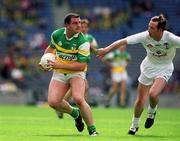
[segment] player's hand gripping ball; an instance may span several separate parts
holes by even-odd
[[[40,62],[39,63],[39,64],[43,70],[47,71],[51,71],[52,69],[50,65],[49,66],[49,61],[55,61],[55,54],[51,53],[45,53],[41,58]]]

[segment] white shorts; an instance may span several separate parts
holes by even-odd
[[[172,63],[168,64],[161,65],[157,65],[150,62],[146,59],[145,58],[141,64],[141,73],[138,79],[139,82],[145,85],[152,85],[155,79],[158,78],[163,78],[167,83],[170,78],[173,72],[174,68],[174,67]]]
[[[67,74],[54,72],[52,78],[54,80],[60,81],[66,84],[69,84],[70,83],[70,79],[75,77],[79,77],[83,79],[86,79],[86,75],[85,72],[81,72],[71,73]]]
[[[122,73],[113,72],[111,75],[112,79],[112,81],[120,83],[118,82],[121,82],[123,80],[127,80],[128,79],[128,75],[126,71]]]

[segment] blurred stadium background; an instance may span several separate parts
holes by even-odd
[[[161,13],[165,14],[168,20],[168,29],[180,37],[180,0],[100,0],[20,0],[0,0],[0,81],[0,104],[21,104],[34,105],[46,102],[48,84],[51,77],[51,72],[46,73],[40,70],[37,64],[45,49],[50,41],[50,34],[55,29],[63,26],[63,21],[64,15],[70,12],[76,12],[80,14],[82,18],[89,18],[91,28],[90,32],[97,40],[100,47],[104,47],[116,40],[147,29],[148,22],[152,16],[157,15]],[[109,73],[109,68],[93,55],[92,60],[89,65],[88,78],[90,85],[89,93],[90,97],[90,104],[96,106],[101,106],[102,102],[101,100],[102,96],[106,94],[111,84]],[[178,50],[174,60],[175,70],[166,88],[161,96],[160,105],[166,107],[180,107],[180,60],[180,50]],[[127,100],[128,106],[132,106],[136,96],[137,78],[139,74],[139,66],[145,55],[145,49],[139,45],[126,48],[132,56],[132,60],[128,66],[128,71],[130,78],[128,84],[128,98]],[[117,104],[116,98],[114,98],[114,105]]]

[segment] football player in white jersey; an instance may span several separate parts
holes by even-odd
[[[148,97],[149,97],[148,115],[145,124],[145,128],[149,128],[153,125],[156,113],[159,96],[172,74],[174,69],[173,62],[172,62],[176,52],[176,48],[180,47],[180,38],[172,33],[165,30],[166,25],[167,21],[163,15],[161,15],[152,17],[150,21],[148,26],[148,30],[146,31],[129,36],[123,39],[118,40],[114,42],[105,48],[98,49],[97,51],[99,57],[103,57],[107,53],[114,49],[125,45],[141,43],[146,50],[147,55],[142,62],[140,67],[141,73],[138,79],[139,83],[138,88],[138,94],[137,98],[135,102],[134,113],[131,126],[129,130],[128,134],[134,135],[138,130],[140,121],[140,117],[143,111],[144,104]]]

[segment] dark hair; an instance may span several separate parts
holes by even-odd
[[[158,15],[160,16],[154,16],[151,20],[154,22],[158,22],[157,28],[160,29],[162,29],[164,31],[166,28],[167,21],[163,14]]]
[[[74,13],[70,13],[66,15],[64,19],[64,24],[70,24],[71,20],[71,18],[79,18],[80,16],[78,14]]]

